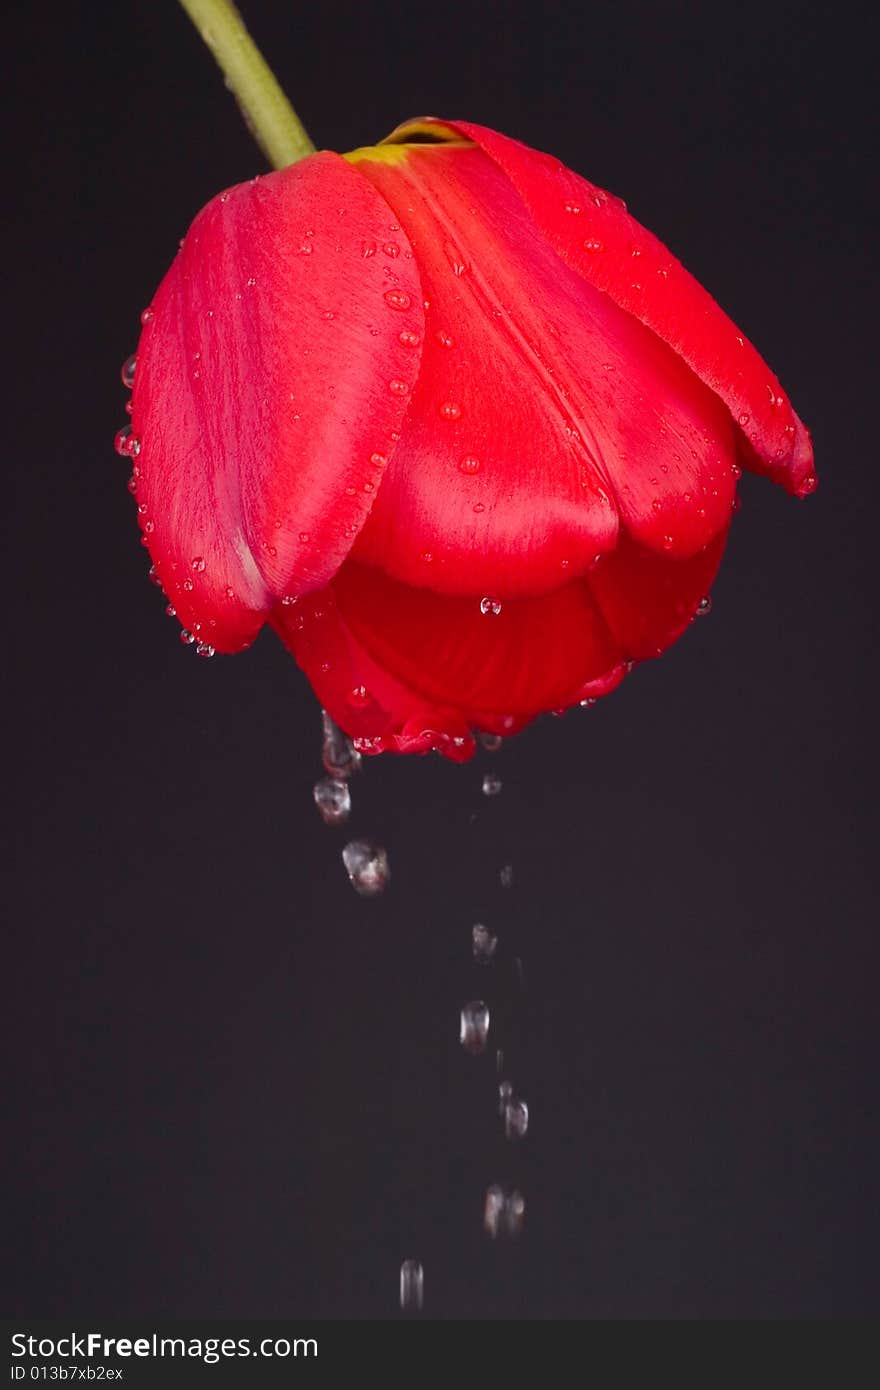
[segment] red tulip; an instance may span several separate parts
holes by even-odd
[[[471,754],[473,728],[509,733],[539,714],[609,692],[634,661],[660,654],[686,628],[714,578],[730,523],[741,466],[765,474],[799,496],[816,487],[809,437],[773,373],[701,286],[619,201],[541,153],[473,123],[426,120],[403,125],[382,143],[344,156],[323,152],[219,195],[198,216],[144,318],[131,408],[136,498],[157,576],[185,626],[206,646],[230,653],[247,647],[267,620],[289,647],[325,707],[363,749]]]

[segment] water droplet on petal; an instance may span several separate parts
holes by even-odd
[[[314,800],[322,818],[326,824],[335,826],[343,823],[348,819],[351,809],[351,796],[347,781],[334,778],[325,778],[318,781],[313,788]]]
[[[148,306],[141,312],[140,319],[141,324],[145,326],[151,322],[154,316],[154,312],[152,306]]]
[[[384,298],[389,307],[398,311],[404,311],[410,308],[412,303],[411,296],[402,290],[396,289],[392,289],[384,293]]]
[[[700,600],[695,611],[697,616],[706,616],[712,611],[712,600],[710,596],[703,596]]]
[[[525,1201],[516,1189],[508,1193],[500,1185],[493,1185],[487,1190],[484,1207],[484,1228],[491,1238],[516,1238],[521,1231],[525,1210]]]
[[[579,215],[582,211],[581,205],[572,201],[566,201],[564,204],[564,211],[572,215]]]
[[[474,959],[481,964],[488,964],[494,956],[497,946],[497,937],[491,933],[485,925],[477,923],[472,928],[472,950]]]
[[[203,642],[199,642],[196,647],[196,652],[198,656],[205,659],[209,659],[215,655],[215,648],[210,644]]]
[[[387,456],[381,453],[373,453],[370,457],[370,462],[376,467],[384,467],[387,463]]]
[[[435,336],[440,345],[450,350],[454,345],[454,338],[450,333],[444,330],[438,330]]]
[[[605,247],[603,242],[599,239],[595,237],[589,237],[583,241],[583,247],[588,253],[595,254],[604,251]]]
[[[191,645],[196,641],[194,634],[190,631],[186,629],[182,629],[179,636],[180,641],[185,645]]]
[[[503,740],[502,736],[494,733],[480,732],[478,735],[479,742],[483,748],[490,752],[498,752],[503,746]]]
[[[423,1307],[424,1295],[424,1274],[422,1264],[410,1258],[402,1262],[400,1272],[400,1306],[403,1311],[414,1311],[419,1310]]]
[[[383,253],[390,258],[395,259],[400,255],[400,248],[396,243],[388,242],[383,245]]]
[[[399,341],[404,346],[414,348],[418,346],[420,342],[420,337],[418,333],[410,330],[402,330],[399,335]]]
[[[133,434],[131,424],[125,425],[115,434],[114,447],[117,454],[123,457],[136,458],[142,449],[138,437]]]
[[[398,379],[395,379],[389,382],[389,389],[394,396],[403,397],[409,394],[409,388],[406,382]]]
[[[134,384],[137,359],[135,354],[131,354],[124,362],[121,369],[121,377],[122,383],[126,389],[131,390]]]
[[[466,455],[459,461],[459,469],[465,474],[469,476],[475,475],[479,470],[481,465],[478,457],[471,455]]]
[[[455,246],[450,243],[446,243],[444,248],[446,256],[454,276],[461,277],[468,272],[469,267],[461,252]]]
[[[486,596],[480,600],[480,612],[485,616],[499,616],[502,611],[502,602],[494,597]]]
[[[479,1055],[484,1051],[488,1035],[490,1015],[488,1006],[481,999],[468,1002],[462,1009],[460,1017],[460,1042],[463,1048],[473,1055]]]
[[[383,892],[390,878],[390,871],[387,854],[383,848],[365,840],[356,840],[348,843],[342,851],[342,858],[352,886],[362,896],[375,896]]]
[[[497,774],[489,772],[484,775],[482,781],[482,791],[484,796],[489,797],[497,796],[501,792],[503,785],[501,778]]]
[[[448,421],[454,421],[461,417],[461,408],[457,403],[448,401],[440,404],[439,409],[440,417]]]
[[[197,556],[192,559],[191,567],[194,572],[201,573],[205,572],[206,564],[204,558],[200,556]]]
[[[172,618],[176,618],[177,615],[176,608],[170,603],[166,605],[165,611],[166,615]]]

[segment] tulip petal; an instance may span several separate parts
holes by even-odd
[[[400,445],[353,555],[411,583],[453,594],[495,593],[502,597],[546,592],[587,569],[617,542],[618,516],[646,544],[681,556],[695,553],[728,524],[733,496],[733,431],[723,406],[663,342],[562,262],[535,224],[509,180],[479,148],[412,144],[393,160],[371,160],[369,151],[357,151],[358,166],[391,204],[415,247],[428,308],[422,368]]]
[[[218,196],[199,214],[154,300],[138,349],[132,424],[140,443],[138,489],[148,542],[159,576],[183,622],[220,650],[235,650],[253,636],[275,597],[321,587],[340,566],[369,512],[398,436],[418,372],[423,328],[422,293],[409,244],[378,192],[338,155],[322,153]]]
[[[442,595],[400,583],[379,571],[348,560],[327,589],[274,612],[272,622],[305,671],[321,702],[348,733],[373,741],[402,733],[409,738],[426,733],[425,746],[437,746],[455,756],[455,742],[472,726],[512,734],[539,713],[609,691],[624,675],[624,658],[584,580],[577,580],[545,596],[507,600],[496,614],[477,599]]]
[[[306,675],[320,703],[363,752],[425,753],[435,749],[455,761],[465,761],[474,754],[474,742],[469,724],[459,709],[419,694],[374,661],[347,626],[338,607],[333,585],[275,610],[270,621]]]
[[[684,632],[708,593],[719,566],[727,537],[726,532],[716,538],[699,554],[683,559],[672,559],[641,546],[624,534],[615,552],[600,563],[589,575],[590,590],[611,632],[628,658],[638,660],[658,656]]]
[[[657,238],[632,217],[621,200],[581,178],[555,159],[484,127],[466,122],[439,123],[474,141],[504,171],[524,201],[536,223],[563,261],[666,342],[725,404],[748,445],[741,453],[744,462],[800,497],[815,490],[816,482],[810,437],[778,381],[756,350],[706,291]]]

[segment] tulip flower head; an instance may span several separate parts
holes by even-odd
[[[131,434],[119,446],[131,456],[139,519],[158,579],[184,627],[205,650],[241,652],[268,622],[304,670],[322,704],[362,751],[439,751],[462,760],[474,750],[473,729],[508,735],[538,715],[608,694],[635,662],[663,653],[700,610],[721,560],[742,468],[760,472],[800,497],[816,487],[809,437],[775,375],[712,298],[620,201],[545,155],[472,122],[425,119],[402,125],[381,143],[342,156],[324,151],[220,194],[199,213],[145,315],[133,379]]]

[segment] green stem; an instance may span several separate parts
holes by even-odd
[[[224,74],[226,84],[234,95],[247,125],[268,160],[275,169],[280,169],[314,152],[315,147],[271,70],[248,33],[241,16],[231,0],[179,0]]]

